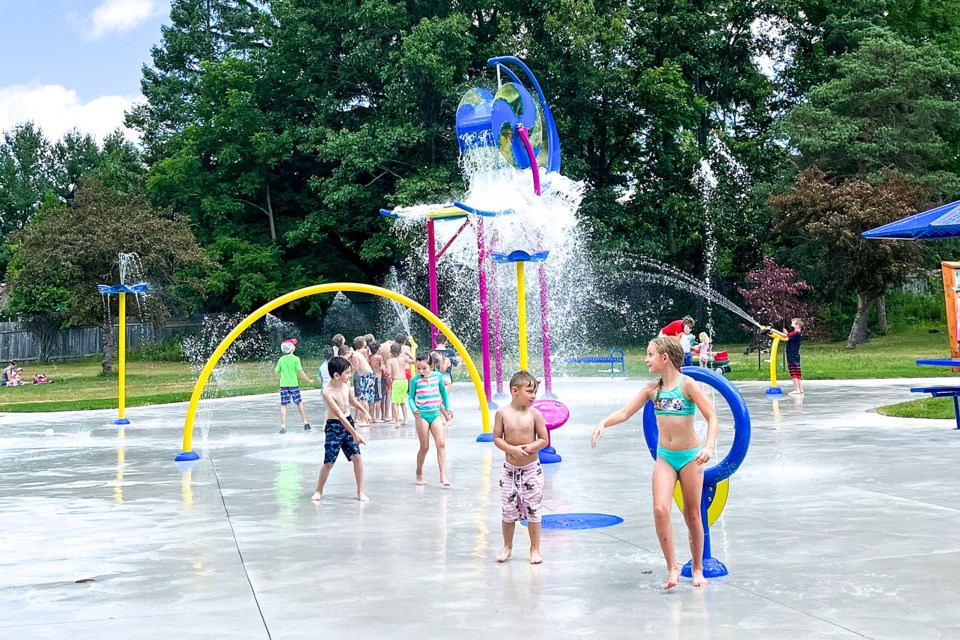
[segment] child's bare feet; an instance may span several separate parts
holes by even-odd
[[[496,560],[498,563],[502,563],[506,561],[512,554],[512,547],[504,547],[500,554],[497,556]]]
[[[451,484],[447,478],[441,476],[440,480],[440,484],[445,488],[450,488]]]
[[[678,584],[679,578],[679,569],[676,567],[674,567],[669,570],[668,575],[667,582],[663,585],[663,589],[670,589],[674,587]]]
[[[361,492],[358,493],[358,499],[361,503],[369,501],[369,499],[366,494],[361,491]]]
[[[425,486],[425,482],[422,476],[417,476],[416,481],[417,486]]]
[[[704,576],[702,570],[693,570],[692,573],[693,587],[700,587],[708,585],[708,580]]]
[[[530,564],[534,564],[534,565],[542,563],[542,559],[538,550],[531,550],[530,555]]]
[[[311,498],[312,502],[319,503],[322,499],[322,493],[318,491],[316,491]]]

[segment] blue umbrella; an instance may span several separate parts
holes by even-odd
[[[862,233],[863,237],[870,239],[936,239],[960,237],[960,201],[939,206],[930,210],[901,219]]]

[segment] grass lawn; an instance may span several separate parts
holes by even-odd
[[[801,349],[804,377],[811,380],[834,379],[949,376],[960,376],[942,368],[915,366],[914,361],[921,357],[948,357],[946,330],[944,326],[939,334],[921,333],[905,333],[878,337],[854,350],[846,350],[843,343],[804,342]],[[0,388],[0,411],[23,412],[113,408],[117,406],[117,376],[100,376],[99,358],[46,364],[24,363],[25,378],[30,379],[34,373],[45,372],[55,383],[50,385],[27,385],[17,388]],[[199,373],[183,363],[127,360],[127,407],[188,400]],[[219,397],[277,391],[277,377],[273,370],[275,362],[261,361],[226,366],[224,379],[215,393]],[[759,380],[769,378],[769,354],[763,354],[758,368],[757,354],[743,355],[745,345],[721,344],[717,348],[729,350],[732,371],[727,377],[732,380]],[[882,414],[910,417],[953,417],[952,402],[948,399],[924,399],[878,409]],[[627,350],[626,365],[628,375],[645,375],[644,350],[635,346]],[[568,375],[602,376],[602,365],[564,365],[562,373]],[[304,357],[303,364],[308,374],[314,379],[319,361]],[[455,380],[466,380],[466,369],[462,366],[455,370]],[[780,368],[777,378],[789,384],[788,372]],[[538,360],[532,352],[531,363],[536,368]],[[600,351],[581,355],[608,355]],[[512,372],[508,362],[507,371]]]
[[[78,361],[47,363],[22,363],[26,380],[31,379],[34,374],[43,372],[52,380],[54,384],[0,388],[0,411],[13,412],[36,412],[87,409],[117,408],[117,376],[100,376],[100,362],[98,358]],[[126,403],[127,407],[189,400],[199,372],[192,370],[186,363],[127,360]],[[224,397],[277,391],[277,375],[272,362],[246,362],[227,366],[216,393],[216,397]],[[314,379],[319,361],[304,359],[303,364],[308,375]],[[212,378],[208,386],[208,392],[214,385]]]

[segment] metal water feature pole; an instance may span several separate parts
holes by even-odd
[[[533,254],[521,250],[517,250],[508,254],[500,253],[495,253],[491,256],[494,262],[503,263],[513,262],[517,264],[518,329],[520,370],[528,370],[526,327],[526,312],[524,266],[524,262],[544,262],[550,253],[545,251]]]
[[[488,406],[493,409],[498,408],[492,398],[490,356],[489,316],[488,303],[488,290],[486,269],[487,253],[485,238],[484,220],[480,218],[477,222],[478,264],[478,273],[480,308],[480,320],[482,357],[482,366],[484,385],[484,390]]]
[[[145,283],[128,286],[122,283],[114,285],[98,285],[98,291],[103,295],[119,294],[118,356],[118,419],[113,422],[118,425],[126,425],[131,423],[125,416],[125,384],[126,362],[126,293],[132,293],[136,295],[147,293],[149,286]]]

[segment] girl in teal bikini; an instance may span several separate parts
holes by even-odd
[[[676,560],[670,516],[675,485],[679,478],[683,498],[684,518],[687,525],[693,562],[692,575],[694,586],[704,586],[707,582],[703,575],[702,562],[704,539],[700,510],[704,465],[710,460],[718,435],[718,421],[712,404],[695,381],[681,373],[684,354],[677,338],[660,336],[649,343],[645,362],[651,373],[660,376],[658,380],[649,383],[625,406],[599,422],[592,436],[592,447],[596,446],[606,428],[625,422],[640,410],[649,401],[653,401],[658,425],[658,448],[653,474],[653,504],[656,530],[668,570],[667,582],[663,585],[666,590],[677,585],[679,578],[679,566]],[[706,440],[701,447],[694,429],[694,413],[698,408],[709,424]]]

